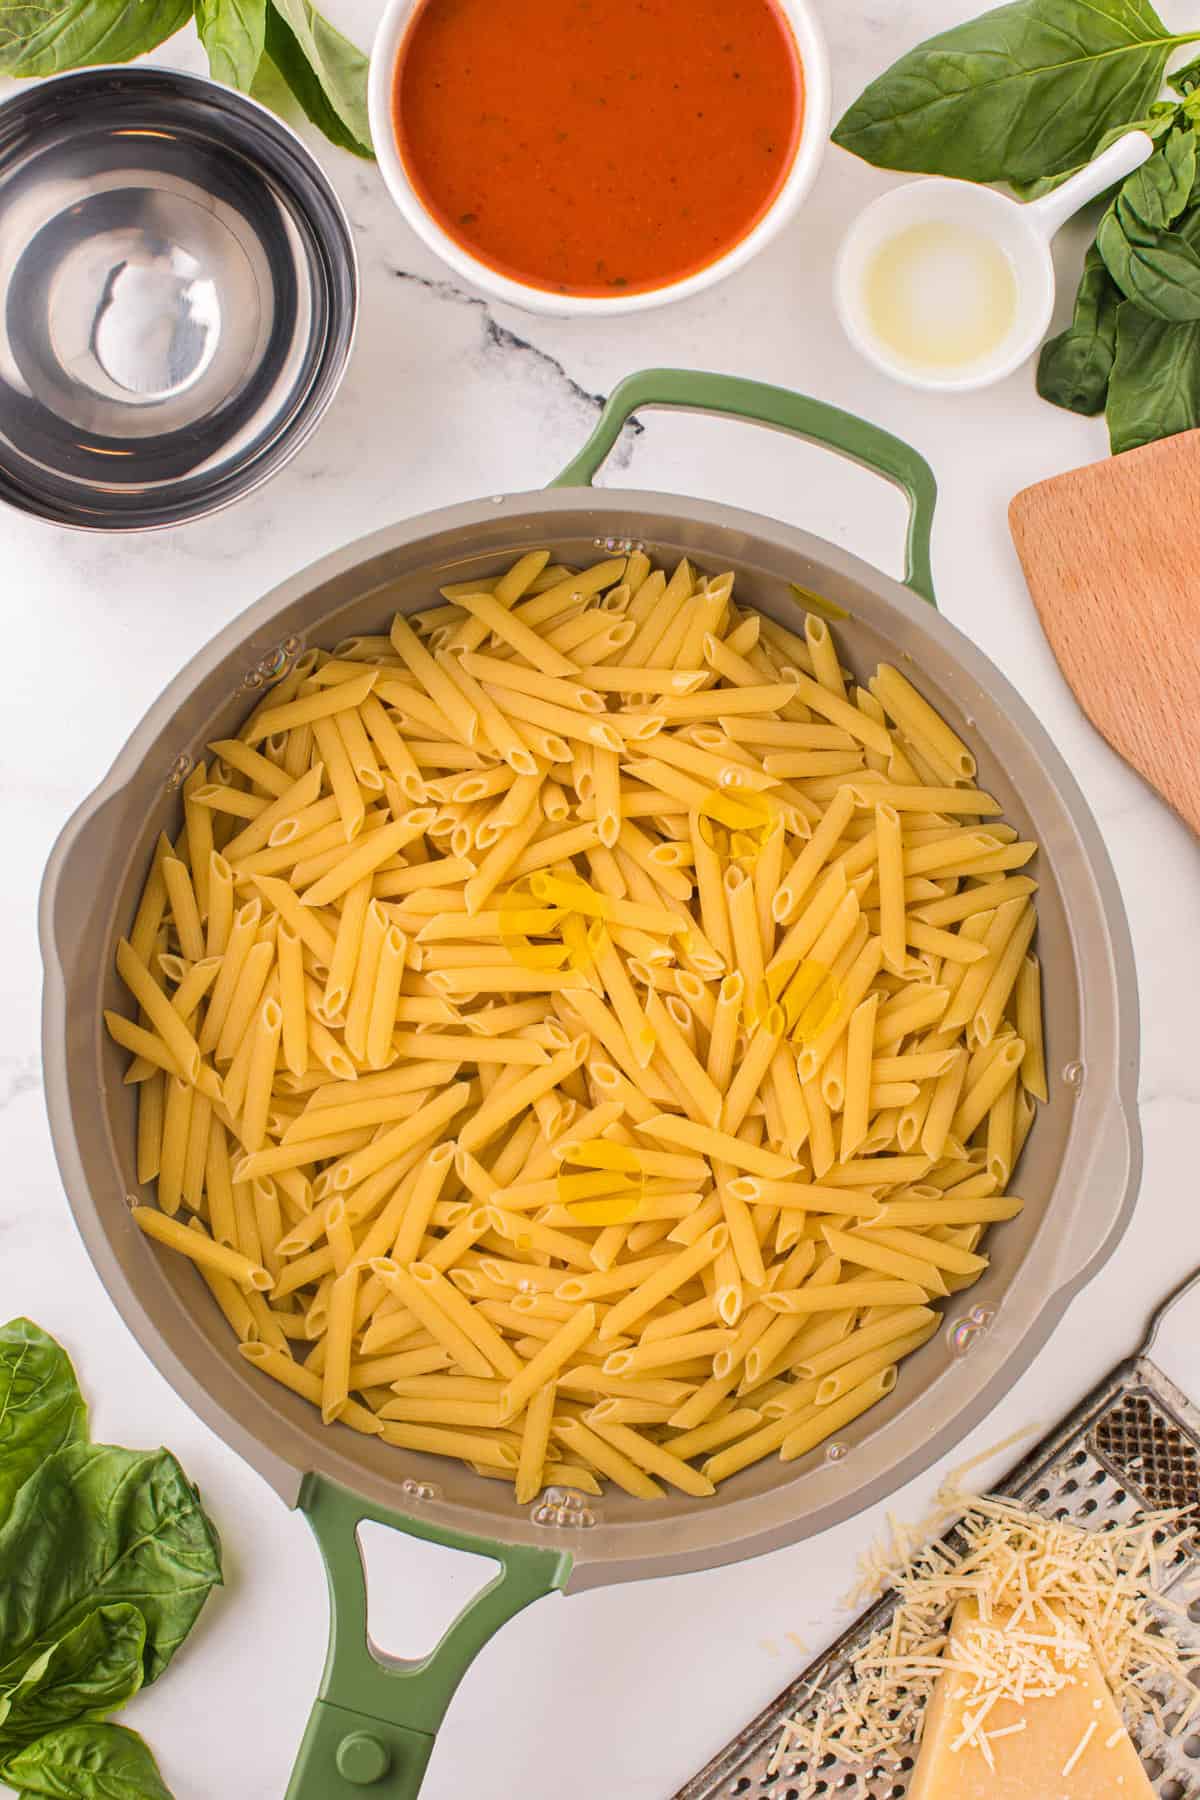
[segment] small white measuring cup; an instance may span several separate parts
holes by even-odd
[[[1050,323],[1055,297],[1055,276],[1050,243],[1061,225],[1084,205],[1129,174],[1156,148],[1147,133],[1132,130],[1054,191],[1033,203],[1021,203],[986,186],[938,177],[924,177],[884,193],[864,209],[846,234],[835,268],[835,299],[840,319],[852,343],[875,366],[908,386],[933,391],[958,392],[981,388],[1007,377],[1037,349]],[[1012,321],[998,341],[974,359],[942,368],[908,360],[883,339],[873,323],[867,301],[868,276],[874,260],[886,246],[914,227],[939,223],[973,232],[1000,251],[1008,264],[1016,287]]]

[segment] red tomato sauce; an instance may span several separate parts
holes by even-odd
[[[448,235],[491,268],[532,286],[569,295],[604,296],[659,288],[704,269],[745,238],[778,195],[794,160],[803,116],[803,74],[794,37],[773,0],[423,0],[403,41],[394,80],[394,120],[400,154],[419,199]]]

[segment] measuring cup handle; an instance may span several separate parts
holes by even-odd
[[[910,446],[878,426],[824,402],[785,389],[738,377],[675,369],[651,369],[629,376],[613,390],[588,441],[550,486],[589,486],[632,415],[645,408],[680,408],[743,419],[778,429],[825,447],[877,473],[903,490],[910,502],[904,581],[919,597],[936,606],[930,562],[930,541],[937,485],[928,463]]]
[[[472,1660],[500,1627],[531,1602],[565,1585],[573,1562],[567,1553],[509,1545],[454,1532],[374,1504],[312,1473],[304,1479],[298,1503],[316,1536],[326,1568],[330,1603],[329,1647],[321,1684],[297,1758],[285,1800],[359,1800],[368,1791],[379,1800],[412,1800],[418,1794],[439,1726],[452,1697]],[[499,1565],[499,1574],[470,1600],[433,1649],[419,1661],[381,1660],[368,1640],[366,1576],[356,1534],[362,1521],[381,1523],[416,1538],[491,1558]]]
[[[1155,149],[1154,141],[1144,131],[1134,130],[1125,134],[1076,174],[1041,199],[1030,203],[1024,209],[1024,217],[1047,241],[1055,235],[1063,223],[1089,202],[1122,180],[1148,159]]]

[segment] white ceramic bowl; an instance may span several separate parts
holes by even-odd
[[[379,167],[394,201],[414,230],[459,276],[493,297],[533,312],[562,316],[602,316],[646,310],[701,292],[738,270],[775,237],[796,212],[815,179],[829,131],[830,89],[827,52],[809,0],[774,0],[790,25],[803,69],[804,108],[798,145],[786,180],[766,213],[746,236],[717,259],[694,274],[652,290],[609,296],[566,296],[528,284],[498,272],[448,235],[428,212],[409,179],[397,145],[393,121],[393,86],[401,43],[420,0],[389,0],[373,42],[369,73],[369,117]]]
[[[927,176],[891,189],[872,201],[851,224],[838,255],[834,277],[835,302],[845,333],[861,354],[886,374],[912,388],[949,393],[977,390],[1008,377],[1035,352],[1050,325],[1055,299],[1055,273],[1050,243],[1062,224],[1080,208],[1124,178],[1151,155],[1155,144],[1145,132],[1128,132],[1073,177],[1037,201],[1021,204],[994,189],[960,180]],[[878,335],[871,321],[866,292],[869,268],[880,249],[908,228],[933,222],[962,226],[979,234],[1001,250],[1012,269],[1016,290],[1016,308],[1010,329],[991,349],[963,367],[942,369],[908,363]]]

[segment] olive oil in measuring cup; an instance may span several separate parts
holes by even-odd
[[[1055,291],[1051,241],[1064,220],[1146,160],[1155,147],[1146,132],[1129,131],[1080,172],[1040,199],[1024,205],[987,186],[930,176],[878,195],[851,223],[836,261],[834,289],[839,316],[851,342],[876,368],[910,387],[946,393],[982,388],[1007,377],[1036,352],[1051,323]]]
[[[1017,283],[1011,260],[993,237],[968,225],[947,219],[931,219],[906,226],[876,249],[864,272],[863,297],[869,326],[879,342],[918,374],[962,371],[992,356],[1011,333],[1019,309]]]

